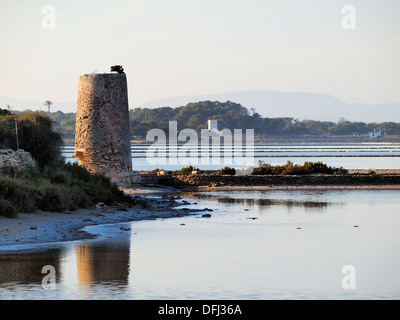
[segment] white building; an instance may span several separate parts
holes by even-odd
[[[209,131],[213,131],[217,133],[220,133],[218,129],[218,120],[208,120],[208,129]]]
[[[377,130],[373,130],[375,131],[369,133],[369,138],[377,138],[381,137],[381,129]]]

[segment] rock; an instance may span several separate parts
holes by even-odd
[[[130,231],[131,229],[132,228],[128,228],[126,227],[122,226],[121,225],[120,230],[126,231]]]
[[[29,166],[35,166],[36,162],[33,159],[29,153],[21,149],[14,151],[10,149],[0,149],[0,173],[9,174],[13,169],[13,172],[17,172]]]
[[[96,204],[96,207],[97,209],[104,208],[106,207],[105,203],[101,202],[100,202]]]

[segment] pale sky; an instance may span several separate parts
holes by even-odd
[[[327,93],[348,103],[400,103],[400,0],[394,0],[203,0],[139,0],[123,1],[87,0],[83,1],[69,0],[0,0],[0,96],[16,99],[51,100],[57,102],[76,101],[78,76],[94,72],[108,72],[111,65],[122,64],[128,77],[130,106],[135,107],[147,101],[178,96],[188,96],[237,91],[258,90],[293,91]],[[356,19],[355,29],[346,30],[342,26],[342,8],[345,4],[355,7]],[[52,16],[42,12],[44,5],[51,5],[55,10],[55,29],[47,29]]]

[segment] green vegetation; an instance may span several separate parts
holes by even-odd
[[[37,167],[30,167],[19,171],[11,170],[9,175],[0,175],[0,216],[15,217],[18,212],[33,212],[37,210],[50,211],[66,211],[89,207],[99,202],[103,202],[108,205],[116,202],[127,203],[134,203],[133,199],[125,194],[105,176],[93,174],[76,164],[66,164],[62,158],[60,148],[62,144],[61,134],[53,131],[53,122],[46,114],[39,112],[25,112],[14,116],[7,110],[0,110],[0,148],[20,148],[30,152],[37,163]]]
[[[55,131],[60,133],[64,139],[74,139],[75,135],[76,117],[76,113],[64,113],[60,111],[56,112],[52,113],[51,112],[50,117],[53,121],[53,127]]]
[[[188,127],[196,130],[200,134],[202,129],[207,128],[207,120],[211,119],[215,119],[219,121],[220,129],[227,128],[231,130],[240,128],[245,129],[254,129],[257,136],[287,136],[310,135],[320,136],[321,135],[364,135],[378,127],[385,133],[389,135],[396,135],[400,134],[400,123],[389,122],[379,123],[373,123],[353,122],[342,120],[337,123],[311,120],[300,120],[288,117],[276,118],[263,118],[252,109],[251,112],[246,108],[239,104],[229,101],[225,102],[211,101],[200,101],[202,102],[192,103],[177,108],[165,107],[151,109],[149,108],[137,108],[130,111],[131,130],[132,136],[145,137],[148,131],[154,128],[159,128],[168,133],[168,121],[178,121],[178,131]]]
[[[13,115],[7,110],[1,110],[0,115],[0,148],[23,149],[31,154],[41,168],[50,164],[58,164],[63,162],[61,154],[61,148],[63,141],[60,133],[53,131],[53,122],[44,112],[24,112],[17,115]]]
[[[56,167],[47,166],[41,170],[35,167],[30,167],[19,172],[12,177],[0,175],[0,203],[8,205],[0,211],[0,215],[11,216],[15,216],[15,212],[33,212],[39,209],[52,212],[59,212],[73,210],[80,208],[87,208],[99,202],[103,202],[108,205],[118,202],[132,203],[132,198],[124,194],[116,185],[111,183],[109,179],[101,175],[95,175],[90,173],[85,169],[75,164],[64,164]]]
[[[193,171],[199,170],[195,168],[191,165],[187,166],[189,167],[184,167],[179,170],[173,171],[172,170],[172,174],[177,175],[188,175],[192,174],[192,170]]]
[[[262,161],[259,161],[258,165],[259,166],[253,169],[252,175],[279,175],[277,174],[286,175],[295,175],[318,174],[342,174],[347,173],[347,170],[341,167],[339,168],[331,167],[321,162],[306,162],[305,161],[303,165],[293,164],[290,160],[284,165],[273,166]]]
[[[152,108],[137,108],[130,110],[130,119],[131,133],[132,137],[141,138],[145,138],[149,130],[158,128],[168,132],[169,121],[178,121],[178,131],[187,128],[191,128],[195,130],[200,134],[202,129],[207,128],[207,121],[211,119],[215,119],[219,121],[220,129],[227,128],[231,130],[236,129],[254,129],[256,136],[286,136],[290,137],[302,135],[320,136],[353,135],[365,135],[379,126],[386,135],[400,135],[400,123],[388,122],[376,123],[353,122],[342,119],[337,123],[327,121],[305,120],[301,120],[288,117],[274,118],[263,118],[253,109],[249,110],[241,105],[230,101],[223,102],[213,101],[202,101],[175,108],[168,107]],[[63,138],[74,138],[76,113],[63,113],[59,111],[50,115],[51,119],[54,120],[54,129],[62,134]]]
[[[0,197],[0,216],[3,216],[9,218],[14,218],[18,217],[18,213],[11,202]]]
[[[148,131],[154,128],[159,128],[168,133],[168,121],[178,121],[178,131],[187,128],[195,129],[199,135],[202,129],[207,128],[207,120],[211,119],[215,119],[219,121],[220,130],[226,128],[231,130],[236,129],[254,129],[256,136],[287,136],[310,135],[318,136],[325,135],[365,135],[378,127],[385,133],[389,135],[400,135],[400,123],[389,122],[379,123],[349,122],[351,121],[341,120],[337,123],[311,120],[300,120],[288,117],[276,118],[263,118],[252,109],[251,112],[246,108],[239,104],[229,101],[223,102],[201,101],[176,108],[166,107],[150,109],[148,108],[137,108],[130,111],[131,128],[132,136],[145,137]]]

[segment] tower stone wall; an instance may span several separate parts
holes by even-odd
[[[79,77],[78,88],[78,93],[75,142],[75,155],[79,165],[95,173],[101,173],[110,178],[111,181],[119,185],[125,185],[139,182],[139,174],[132,171],[132,164],[130,140],[130,131],[128,97],[127,79],[125,74],[87,74]]]

